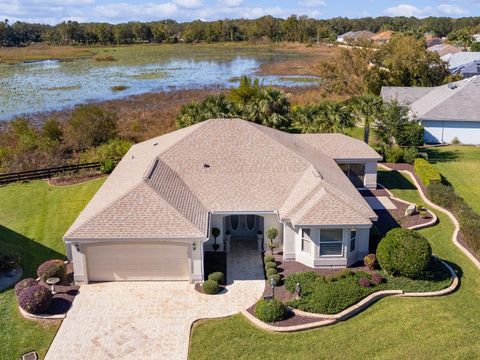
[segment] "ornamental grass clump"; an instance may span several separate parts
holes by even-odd
[[[60,279],[60,281],[64,281],[66,274],[66,268],[63,260],[48,260],[40,265],[37,270],[37,274],[39,278],[45,282],[47,279],[56,277]]]
[[[421,276],[427,268],[431,260],[432,252],[430,245],[425,237],[413,230],[397,228],[388,232],[384,238],[380,242],[377,249],[377,260],[382,269],[388,273],[395,276],[403,276],[411,278],[417,278]]]
[[[260,300],[256,304],[254,313],[257,318],[264,322],[269,323],[273,323],[285,319],[288,313],[288,309],[286,305],[281,302],[277,300]]]
[[[50,290],[45,287],[41,285],[33,285],[35,286],[28,287],[20,291],[17,298],[19,306],[24,310],[32,314],[39,314],[43,313],[50,307],[52,300],[52,295]]]

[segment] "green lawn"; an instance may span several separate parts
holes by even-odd
[[[443,147],[428,148],[429,159],[435,161],[435,165],[445,178],[449,182],[453,185],[455,191],[465,199],[471,207],[480,213],[480,147],[474,146],[447,146]]]
[[[62,237],[65,232],[102,183],[104,179],[97,179],[82,184],[62,187],[54,187],[43,181],[37,181],[26,184],[12,184],[0,188],[0,251],[21,253],[21,262],[25,272],[25,277],[36,277],[35,272],[38,265],[45,260],[55,258],[64,258],[65,250]],[[0,360],[10,360],[18,358],[24,352],[35,350],[43,357],[57,330],[59,322],[38,322],[24,319],[18,311],[13,290],[8,290],[0,293]]]
[[[480,359],[480,320],[480,272],[451,242],[453,225],[444,214],[438,214],[440,222],[437,226],[419,231],[431,242],[434,253],[451,262],[458,270],[461,276],[461,287],[456,293],[440,298],[401,298],[391,297],[383,299],[352,319],[332,326],[310,331],[291,334],[273,334],[258,329],[252,325],[240,314],[227,318],[204,321],[193,328],[190,350],[190,359],[271,359],[275,358],[290,359],[363,359],[367,358],[382,359]],[[379,175],[380,182],[391,188],[395,195],[416,203],[422,202],[410,182],[397,173],[388,174],[381,171]]]

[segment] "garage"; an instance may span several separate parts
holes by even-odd
[[[103,243],[99,244],[91,244],[85,245],[85,250],[88,279],[88,281],[123,281],[176,280],[189,280],[189,265],[188,244],[182,243],[110,243],[108,244]]]

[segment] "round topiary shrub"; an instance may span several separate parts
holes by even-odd
[[[381,240],[377,249],[377,259],[379,264],[384,270],[393,275],[415,278],[421,276],[428,266],[430,262],[432,254],[430,245],[425,237],[413,230],[397,228],[388,232],[385,237]]]
[[[217,281],[208,279],[210,280],[203,281],[202,288],[204,293],[212,295],[213,294],[217,294],[219,291],[219,285]]]
[[[275,286],[280,286],[281,284],[281,278],[280,274],[273,274],[269,276],[268,277],[268,281],[271,286],[272,277],[273,278],[275,282]]]
[[[278,273],[277,269],[271,268],[269,269],[268,270],[267,268],[266,273],[268,279],[271,275],[279,274]]]
[[[265,263],[265,270],[272,269],[277,269],[277,265],[276,262],[272,262],[274,261]]]
[[[66,275],[66,268],[63,260],[48,260],[40,265],[37,270],[38,277],[45,281],[49,278],[56,277],[63,281]]]
[[[35,279],[31,278],[26,278],[16,283],[15,287],[14,288],[15,294],[18,298],[19,293],[23,290],[30,287],[38,285],[37,281]]]
[[[256,317],[262,321],[267,323],[271,323],[285,319],[288,313],[287,307],[281,302],[277,300],[259,300],[256,305],[254,313]]]
[[[264,257],[264,261],[265,263],[270,262],[275,262],[275,257],[271,255],[267,255]]]
[[[18,299],[18,303],[21,308],[29,313],[36,314],[44,313],[49,307],[52,301],[52,295],[50,290],[43,286],[39,285],[35,285],[21,290],[17,298]]]
[[[217,282],[219,284],[224,284],[224,282],[225,278],[223,273],[221,272],[214,272],[208,275],[208,280],[212,280]]]

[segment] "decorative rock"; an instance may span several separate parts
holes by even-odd
[[[412,216],[416,214],[417,210],[417,208],[415,204],[410,204],[405,211],[405,216]]]

